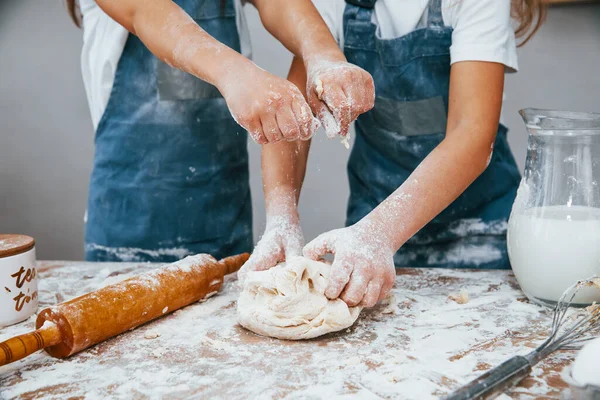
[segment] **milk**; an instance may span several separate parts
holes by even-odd
[[[508,237],[508,251],[513,270],[522,289],[530,299],[547,304],[557,301],[565,290],[579,280],[600,274],[600,209],[582,206],[550,206],[514,211],[509,220]],[[578,303],[600,302],[600,290],[593,288],[584,288],[574,300]]]

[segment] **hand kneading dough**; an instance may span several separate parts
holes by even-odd
[[[302,257],[294,257],[284,263],[265,271],[249,272],[246,278],[243,290],[237,302],[238,320],[241,325],[250,330],[261,335],[290,340],[309,339],[346,328],[353,325],[363,307],[350,307],[341,299],[329,300],[324,294],[330,270],[329,265]]]

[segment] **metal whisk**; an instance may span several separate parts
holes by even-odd
[[[579,349],[583,343],[592,339],[600,334],[600,305],[595,303],[588,307],[575,310],[570,308],[575,297],[580,290],[585,287],[600,287],[600,278],[595,277],[585,280],[579,281],[564,292],[555,307],[550,337],[531,353],[524,356],[515,356],[472,381],[445,398],[447,400],[487,399],[492,398],[517,384],[529,375],[536,364],[555,351],[561,349]]]

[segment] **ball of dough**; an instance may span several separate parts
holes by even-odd
[[[598,365],[600,358],[600,337],[588,343],[580,350],[572,366],[572,377],[576,382],[577,384],[582,386],[591,385],[600,387],[600,374],[598,371]]]
[[[309,339],[349,327],[355,322],[363,307],[350,307],[341,299],[330,300],[324,294],[330,270],[330,265],[301,257],[293,257],[284,263],[265,271],[248,272],[242,292],[237,302],[238,320],[241,325],[250,330],[261,335],[290,340]]]

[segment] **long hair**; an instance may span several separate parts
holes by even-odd
[[[67,11],[72,20],[77,27],[81,28],[82,18],[78,2],[77,0],[65,0]]]
[[[518,46],[522,46],[530,40],[532,36],[536,33],[546,18],[548,0],[511,0],[511,17],[518,22],[515,32],[516,37],[522,39]]]

